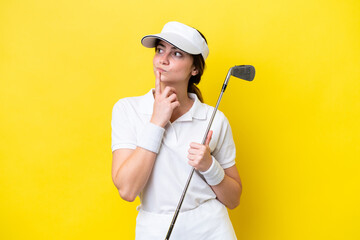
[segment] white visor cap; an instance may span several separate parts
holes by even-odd
[[[165,24],[160,34],[147,35],[143,37],[141,41],[142,45],[146,47],[151,48],[155,47],[156,40],[158,39],[163,40],[173,45],[183,51],[193,55],[201,54],[204,60],[208,57],[209,49],[205,40],[200,34],[197,30],[184,24],[177,22],[173,21]]]

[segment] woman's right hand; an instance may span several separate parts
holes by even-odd
[[[179,107],[180,106],[180,102],[178,100],[175,89],[171,87],[167,86],[165,88],[162,92],[161,88],[161,84],[160,86],[161,78],[161,73],[157,71],[155,71],[156,76],[155,89],[155,93],[154,100],[155,98],[153,109],[153,113],[150,122],[159,126],[164,127],[165,127],[168,122],[170,119],[175,108]]]

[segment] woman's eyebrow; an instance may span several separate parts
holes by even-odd
[[[174,50],[183,51],[178,48],[174,46],[172,46],[171,49]],[[158,46],[165,48],[166,48],[165,45],[161,44],[163,43],[158,43],[157,47]]]
[[[165,48],[165,45],[161,44],[163,43],[158,43],[157,48],[159,46]]]
[[[181,53],[185,54],[186,52],[174,46],[171,48],[171,49],[175,51],[181,52]]]

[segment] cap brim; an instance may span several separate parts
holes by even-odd
[[[142,45],[146,47],[151,48],[155,47],[156,41],[158,39],[165,41],[183,51],[194,55],[201,54],[201,50],[197,48],[186,39],[181,36],[177,34],[171,33],[159,33],[161,34],[148,35],[143,37],[141,41]]]

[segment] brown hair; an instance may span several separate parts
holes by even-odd
[[[193,63],[194,67],[198,70],[198,74],[190,77],[188,85],[188,92],[193,93],[195,93],[200,101],[203,102],[203,98],[200,89],[195,85],[199,84],[200,81],[203,73],[205,69],[205,61],[202,55],[200,54],[196,55],[192,55],[193,57]],[[207,44],[207,41],[204,35],[198,30],[197,30],[202,37],[205,41]]]
[[[196,69],[197,69],[198,73],[197,75],[193,76],[190,77],[188,85],[188,92],[193,93],[195,93],[201,102],[203,102],[203,98],[200,89],[195,85],[199,84],[200,80],[205,68],[205,62],[201,54],[197,55],[192,55],[193,57],[193,64]]]

